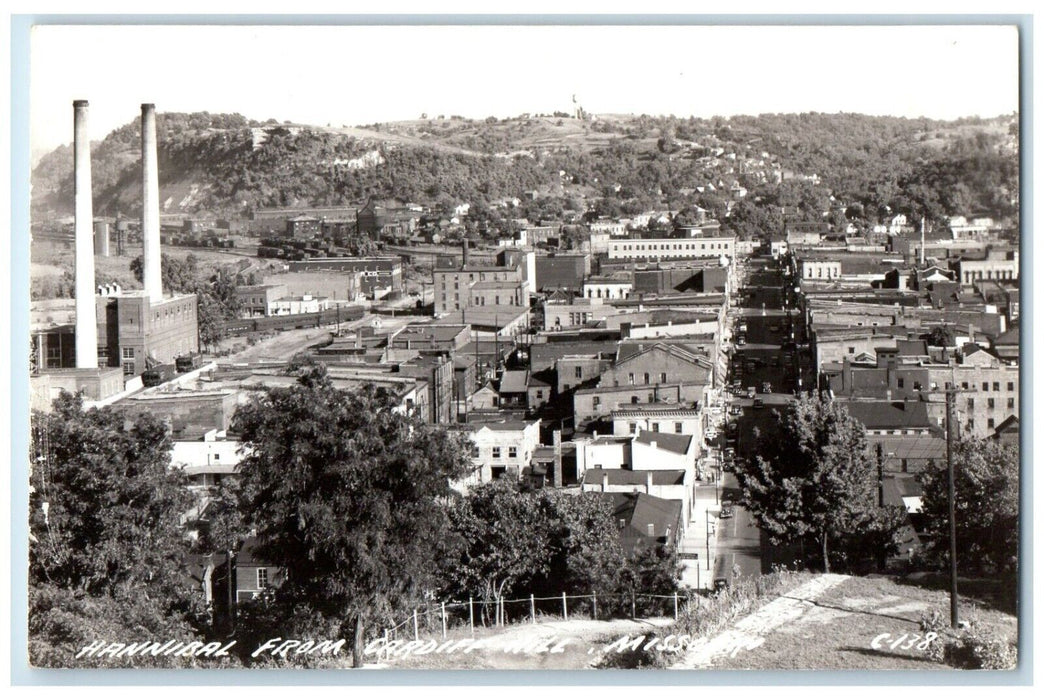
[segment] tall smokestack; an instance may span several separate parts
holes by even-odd
[[[152,301],[159,301],[162,296],[159,203],[158,166],[155,108],[154,104],[141,104],[141,111],[143,196],[142,230],[143,244],[143,276],[144,290]]]
[[[75,220],[75,359],[77,368],[97,368],[97,313],[95,303],[94,245],[90,150],[90,142],[87,123],[88,103],[85,99],[73,102],[74,116],[74,198]]]

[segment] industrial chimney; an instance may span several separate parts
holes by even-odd
[[[94,239],[90,152],[90,142],[87,124],[88,104],[87,100],[78,100],[73,102],[74,114],[74,183],[75,243],[75,360],[77,369],[93,369],[98,367],[97,346],[97,313],[95,302]]]
[[[143,251],[143,278],[144,290],[152,302],[160,301],[162,296],[159,202],[158,169],[155,104],[141,104],[141,111],[143,198],[142,223]]]

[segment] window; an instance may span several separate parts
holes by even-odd
[[[1014,391],[1014,382],[1008,382],[1007,385],[1007,390],[1010,391]]]
[[[993,391],[996,392],[1000,391],[1000,383],[998,382],[993,382],[992,387]]]
[[[654,432],[659,432],[660,430],[660,424],[655,422],[651,424],[651,430]]]
[[[635,434],[637,428],[636,423],[632,423],[634,422],[628,424],[628,429],[630,434]]]
[[[634,404],[638,404],[639,402],[638,397],[634,395],[632,395],[631,398],[631,403]]]
[[[628,376],[628,381],[630,385],[634,385],[634,373],[629,373]]]
[[[1012,396],[1007,399],[1007,408],[1010,409],[1014,409],[1015,405],[1015,400]]]
[[[123,372],[125,376],[129,376],[134,374],[135,367],[133,362],[123,362]]]
[[[988,398],[987,401],[987,405],[988,409],[994,409],[995,407],[995,399],[993,398]]]
[[[650,374],[648,373],[644,373],[644,382],[646,385],[650,384]]]
[[[498,446],[494,446],[492,449],[492,459],[501,459],[501,448]]]
[[[897,381],[897,385],[900,389],[904,388],[904,384],[905,382],[903,378],[898,378]]]
[[[135,355],[135,348],[126,348],[126,347],[122,349],[122,357],[125,359],[134,359]]]
[[[574,374],[576,379],[582,379],[582,367],[578,366],[577,365],[574,369]]]
[[[476,445],[475,444],[472,448],[472,457],[477,459],[481,457],[480,447]]]
[[[666,383],[667,381],[667,374],[665,373],[661,373],[660,378],[660,382],[662,383]]]
[[[989,418],[987,421],[987,427],[990,428],[994,428],[995,426],[995,422],[993,418]]]
[[[683,424],[680,422],[676,422],[675,425],[675,433],[680,434],[683,432]]]
[[[268,576],[267,568],[257,568],[257,588],[262,589],[267,588],[269,583]]]
[[[508,458],[516,459],[518,455],[517,448],[516,446],[508,446]]]
[[[854,346],[849,346],[848,349],[848,354],[854,354],[856,349],[855,348]]]
[[[984,391],[984,392],[989,390],[989,383],[987,382],[982,382],[982,391]]]
[[[649,523],[647,526],[647,533],[649,537],[650,537],[654,536],[655,532],[654,525],[653,523]]]
[[[536,397],[539,401],[543,399],[543,391],[537,388],[536,393]]]
[[[970,411],[974,409],[974,399],[972,398],[968,398],[967,401],[967,407]]]
[[[595,395],[592,399],[592,406],[596,408],[600,406],[600,397]]]

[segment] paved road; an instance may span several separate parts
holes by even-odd
[[[714,579],[725,578],[731,582],[737,567],[741,576],[753,576],[762,573],[761,564],[761,534],[749,513],[741,506],[733,506],[734,517],[718,520],[718,525]],[[738,485],[734,476],[730,473],[726,473],[724,480],[723,498],[731,498],[735,503],[740,497]]]

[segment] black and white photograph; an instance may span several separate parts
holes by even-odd
[[[29,33],[27,228],[10,234],[24,243],[28,328],[14,327],[12,383],[27,379],[29,404],[11,406],[28,433],[28,454],[13,454],[14,500],[23,503],[26,601],[25,642],[29,669],[269,670],[414,671],[575,671],[594,684],[610,670],[665,671],[684,684],[712,671],[993,671],[996,683],[1025,666],[1021,449],[1020,266],[1023,123],[1019,23],[998,21],[785,22],[469,23],[254,21],[246,14],[238,22],[38,22]]]

